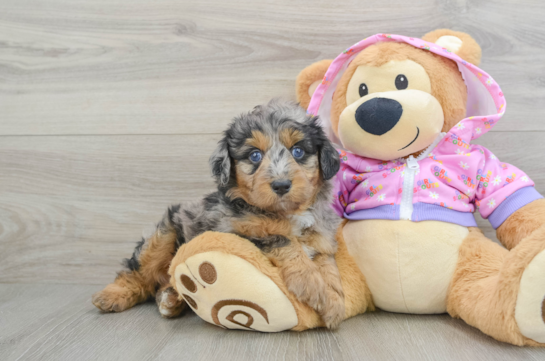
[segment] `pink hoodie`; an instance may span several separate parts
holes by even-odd
[[[477,226],[472,213],[478,209],[484,219],[488,218],[494,228],[498,227],[516,210],[542,196],[535,190],[533,181],[520,169],[500,161],[487,148],[469,143],[490,130],[504,113],[506,106],[505,99],[498,84],[485,72],[460,58],[446,49],[419,39],[387,34],[377,34],[361,41],[338,56],[330,66],[322,82],[315,91],[307,112],[321,117],[323,125],[332,139],[340,144],[331,129],[329,118],[333,93],[340,78],[352,59],[366,47],[380,41],[393,41],[404,42],[456,61],[468,88],[467,116],[446,133],[441,133],[434,142],[417,158],[382,161],[362,157],[340,149],[341,167],[336,180],[334,207],[338,214],[352,220],[370,219],[409,220],[415,221],[436,220],[467,226]]]

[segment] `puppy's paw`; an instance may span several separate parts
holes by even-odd
[[[156,300],[158,307],[159,311],[163,317],[168,318],[174,318],[178,316],[183,312],[186,307],[186,302],[182,299],[180,299],[178,294],[171,286],[161,291],[157,292],[156,296]]]
[[[102,290],[92,295],[92,302],[99,310],[106,312],[122,312],[136,304],[136,300],[133,294],[127,289],[116,284],[110,284]]]
[[[327,298],[326,305],[322,311],[321,314],[322,319],[326,325],[326,327],[332,329],[336,329],[345,318],[345,304],[343,295],[330,289],[327,293]]]
[[[327,299],[325,282],[319,272],[309,269],[293,271],[289,269],[283,269],[283,277],[288,290],[294,294],[300,302],[305,303],[314,309],[320,314],[324,308]]]

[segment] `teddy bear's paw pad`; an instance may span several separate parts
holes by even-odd
[[[515,317],[521,333],[526,337],[541,343],[545,343],[545,249],[536,255],[524,271],[520,282],[515,311]]]
[[[175,272],[176,288],[192,309],[205,321],[225,328],[251,330],[267,332],[276,332],[290,329],[297,325],[298,319],[294,307],[287,297],[272,280],[247,261],[239,257],[221,252],[214,251],[197,254],[191,257],[176,267]]]

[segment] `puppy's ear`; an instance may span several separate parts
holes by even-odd
[[[327,137],[323,129],[319,124],[319,118],[316,116],[312,117],[307,117],[307,121],[305,123],[311,128],[310,134],[312,138],[317,142],[318,148],[320,167],[322,171],[322,176],[324,180],[328,180],[334,177],[340,169],[340,158],[338,152]]]
[[[304,109],[307,109],[310,103],[311,98],[315,90],[322,80],[330,65],[333,60],[323,60],[312,64],[301,71],[296,79],[296,94],[297,100]]]
[[[340,161],[339,154],[328,140],[324,142],[320,149],[320,166],[322,171],[322,175],[324,180],[328,180],[332,178],[336,175],[340,168]]]
[[[231,171],[231,159],[229,155],[227,138],[225,137],[219,141],[218,145],[209,160],[209,163],[214,177],[220,186],[226,186],[229,182],[230,175]]]
[[[468,34],[447,29],[439,29],[428,33],[422,37],[423,40],[434,43],[454,53],[463,59],[477,66],[480,64],[482,51],[481,48],[475,40]]]

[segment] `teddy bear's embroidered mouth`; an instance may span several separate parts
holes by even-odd
[[[407,148],[408,147],[415,142],[418,137],[420,132],[418,127],[416,127],[417,129],[417,133],[414,139],[408,144],[404,147],[398,150],[399,151],[400,151]]]

